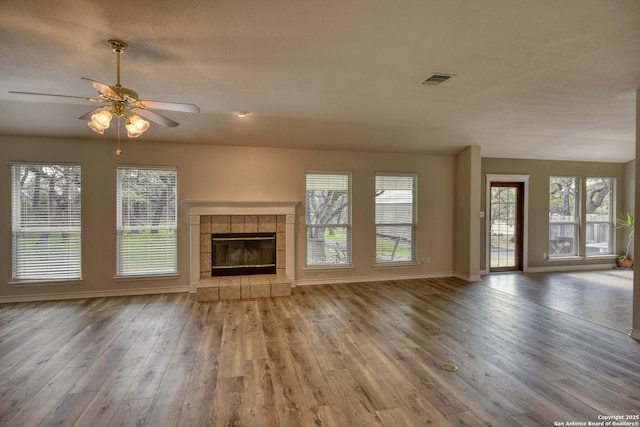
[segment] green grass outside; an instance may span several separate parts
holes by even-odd
[[[327,229],[324,236],[326,248],[325,253],[328,261],[335,258],[334,250],[330,249],[335,245],[340,245],[346,248],[347,242],[346,228],[333,228],[333,234]],[[392,261],[391,257],[396,243],[395,240],[378,238],[376,242],[376,251],[378,261]],[[410,243],[401,241],[396,248],[393,261],[411,261],[411,247]]]
[[[121,262],[120,267],[122,272],[166,272],[168,268],[172,271],[175,271],[176,256],[175,231],[171,230],[159,230],[156,234],[146,230],[135,232],[124,232],[121,242]]]

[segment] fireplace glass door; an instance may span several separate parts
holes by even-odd
[[[253,274],[276,274],[276,233],[230,233],[228,234],[212,234],[212,276],[248,275]]]

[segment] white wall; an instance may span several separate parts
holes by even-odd
[[[179,277],[159,280],[119,280],[114,278],[116,261],[115,220],[116,165],[175,165],[178,170],[178,200],[257,201],[298,201],[297,228],[296,279],[302,284],[379,279],[453,275],[455,156],[319,151],[157,143],[139,141],[122,143],[123,156],[115,156],[115,142],[106,140],[71,141],[41,138],[0,137],[0,271],[0,301],[5,300],[75,295],[101,295],[188,289],[188,226],[185,207],[180,203],[178,237],[179,257],[178,261]],[[9,285],[11,278],[11,220],[10,161],[55,162],[78,162],[82,165],[83,270],[84,280],[78,284],[36,285]],[[353,198],[353,269],[305,270],[304,200],[305,170],[348,170],[352,172]],[[431,262],[407,267],[375,268],[374,205],[374,175],[376,171],[418,172],[418,259],[429,258]]]

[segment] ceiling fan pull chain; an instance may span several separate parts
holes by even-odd
[[[121,117],[119,116],[117,116],[118,123],[117,130],[117,146],[116,155],[121,157],[122,151],[120,148],[120,121]]]

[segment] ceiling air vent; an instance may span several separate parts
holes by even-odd
[[[453,77],[455,76],[452,74],[435,73],[420,82],[420,85],[432,86],[439,85],[447,81]]]

